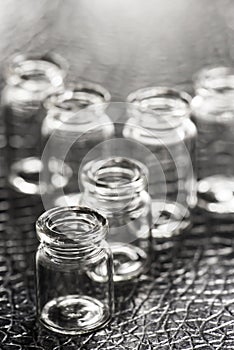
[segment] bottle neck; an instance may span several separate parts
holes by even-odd
[[[98,256],[103,253],[103,250],[107,248],[104,241],[99,242],[101,243],[79,246],[79,249],[75,248],[68,248],[60,247],[52,245],[49,245],[45,243],[41,243],[41,246],[47,256],[55,260],[59,261],[63,261],[63,263],[70,264],[78,260],[83,261],[87,261]]]
[[[44,213],[38,220],[36,225],[37,235],[41,243],[48,254],[55,257],[66,260],[71,261],[78,258],[82,259],[93,255],[101,249],[104,238],[105,239],[108,229],[107,220],[102,215],[95,211],[85,207],[62,207],[52,209]]]
[[[92,161],[86,164],[82,171],[81,179],[84,190],[84,200],[87,205],[97,205],[106,213],[112,213],[116,210],[120,211],[130,209],[134,206],[139,199],[140,193],[146,190],[148,171],[144,165],[134,160],[126,158],[120,158],[112,158],[99,161]]]
[[[56,109],[62,113],[67,111],[68,112],[76,113],[81,110],[90,106],[96,106],[96,110],[105,110],[109,103],[111,99],[110,93],[104,88],[100,85],[88,82],[84,82],[82,83],[68,86],[66,90],[61,92],[56,93],[51,95],[45,100],[44,105],[45,109]]]
[[[127,102],[129,103],[129,115],[134,118],[140,126],[147,129],[161,132],[176,128],[182,123],[184,119],[190,117],[190,104],[191,100],[190,96],[183,92],[180,92],[176,90],[162,87],[152,87],[138,90],[128,96]]]
[[[68,89],[58,93],[50,95],[43,104],[47,114],[43,128],[43,134],[49,134],[56,129],[59,133],[60,129],[62,134],[65,132],[72,134],[73,132],[77,137],[77,134],[82,134],[93,128],[98,129],[103,129],[100,125],[100,118],[102,118],[101,122],[104,124],[110,122],[104,113],[111,98],[109,92],[99,85],[91,83],[83,83],[68,87]]]
[[[60,56],[54,55],[47,55],[43,56],[39,55],[31,56],[17,55],[12,58],[5,70],[5,79],[8,86],[14,88],[14,92],[16,95],[16,99],[37,101],[41,101],[47,97],[51,93],[61,90],[66,72],[67,68],[67,64]]]
[[[206,68],[202,70],[195,76],[194,87],[196,95],[205,103],[210,105],[212,109],[216,110],[221,111],[229,110],[234,108],[234,72],[233,68],[229,67],[216,67],[212,68]]]

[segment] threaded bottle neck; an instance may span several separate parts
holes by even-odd
[[[100,125],[100,118],[102,118],[101,123],[104,124],[106,123],[113,127],[111,122],[104,112],[110,102],[111,96],[108,91],[101,86],[100,85],[88,82],[84,82],[76,85],[71,85],[65,90],[52,94],[45,100],[43,104],[47,114],[43,128],[43,134],[51,134],[55,129],[63,134],[66,132],[70,134],[82,134],[94,128],[97,130],[102,128]]]
[[[98,107],[106,108],[108,103],[110,102],[111,96],[109,92],[104,88],[100,85],[94,83],[88,82],[84,82],[77,84],[68,86],[66,90],[53,94],[46,99],[44,105],[47,110],[52,108],[62,112],[77,112],[82,109],[86,108],[92,105],[96,105]]]
[[[58,91],[63,85],[63,80],[66,75],[67,71],[67,64],[65,60],[59,56],[54,54],[38,55],[26,55],[20,54],[12,57],[5,69],[4,73],[6,82],[10,86],[14,86],[20,88],[25,91],[25,94],[32,94],[34,99],[43,99],[47,96],[55,91]]]
[[[194,78],[194,87],[196,95],[203,99],[206,99],[212,107],[212,109],[222,110],[229,109],[229,108],[233,109],[234,105],[234,70],[232,67],[218,66],[219,67],[205,68],[203,69],[196,74]]]
[[[39,240],[42,244],[46,245],[47,249],[51,251],[52,255],[60,256],[60,258],[69,259],[80,258],[93,253],[96,249],[100,247],[102,242],[105,238],[108,230],[107,220],[102,215],[95,211],[86,207],[61,207],[59,208],[55,208],[48,211],[41,215],[37,221],[36,226],[37,235]]]
[[[84,187],[85,196],[88,200],[88,202],[95,203],[99,202],[101,209],[112,210],[116,208],[121,208],[127,204],[131,203],[139,197],[139,193],[146,190],[147,184],[147,179],[148,171],[144,165],[137,161],[127,158],[115,157],[117,158],[110,158],[98,161],[92,161],[86,164],[82,170],[81,180]]]
[[[135,118],[138,122],[138,124],[147,129],[161,131],[174,128],[181,124],[182,120],[190,116],[190,107],[191,97],[187,93],[164,87],[150,87],[135,91],[128,96],[127,101],[129,104],[129,112],[130,116]]]

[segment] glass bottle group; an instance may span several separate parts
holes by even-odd
[[[203,71],[197,78],[195,86],[196,94],[192,106],[194,124],[191,118],[191,96],[175,89],[163,87],[153,87],[136,90],[127,97],[125,119],[117,134],[124,141],[131,140],[147,148],[159,165],[164,177],[160,179],[143,152],[132,148],[120,156],[111,156],[107,145],[102,154],[95,158],[88,153],[98,145],[116,137],[116,123],[108,113],[111,97],[108,91],[98,84],[87,82],[72,84],[64,84],[67,66],[59,56],[27,56],[18,55],[11,62],[5,72],[6,85],[1,97],[7,126],[9,174],[9,183],[18,191],[30,194],[46,194],[49,199],[47,210],[37,221],[37,233],[40,244],[36,258],[38,315],[44,326],[56,332],[70,335],[86,333],[103,326],[110,321],[113,310],[113,283],[123,283],[135,279],[149,269],[152,238],[167,238],[188,230],[192,223],[192,213],[197,203],[195,163],[195,143],[198,129],[199,208],[224,213],[232,211],[230,195],[234,186],[232,167],[230,163],[232,138],[232,99],[234,88],[230,70],[222,69]],[[225,185],[226,190],[226,200],[219,198],[220,190]],[[224,154],[229,165],[222,171],[224,159],[216,154]],[[214,163],[212,156],[218,157]],[[208,158],[209,165],[204,166]],[[212,200],[215,196],[215,206]]]

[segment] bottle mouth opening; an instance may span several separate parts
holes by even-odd
[[[22,54],[13,56],[5,70],[5,78],[8,83],[12,85],[20,86],[27,90],[34,92],[42,92],[49,89],[51,87],[57,88],[62,86],[64,78],[67,72],[67,63],[59,56],[54,54],[40,55],[25,55]]]
[[[47,112],[47,119],[46,117],[47,126],[52,133],[56,129],[57,134],[66,132],[76,137],[78,135],[85,133],[94,128],[100,129],[102,127],[95,117],[104,113],[110,101],[111,96],[107,90],[101,86],[97,84],[86,82],[68,86],[64,91],[53,93],[45,99],[44,106]]]
[[[69,134],[73,141],[80,139],[78,138],[84,136],[89,132],[91,132],[95,129],[97,131],[101,131],[102,126],[96,117],[98,108],[102,109],[104,105],[96,105],[94,106],[90,106],[87,108],[76,112],[66,111],[62,111],[55,108],[49,109],[43,125],[43,134],[50,134],[55,132],[55,134],[63,139],[68,137]],[[111,125],[111,121],[105,124]]]
[[[109,196],[111,200],[116,200],[116,197],[129,197],[129,193],[135,192],[133,193],[139,192],[145,189],[147,185],[148,170],[143,164],[135,160],[127,158],[118,157],[114,158],[109,158],[102,160],[89,162],[83,167],[81,179],[83,186],[91,192],[105,196]]]
[[[62,246],[64,249],[69,248],[86,249],[87,246],[94,245],[102,241],[106,236],[108,227],[107,220],[101,214],[96,211],[86,207],[76,206],[78,207],[65,207],[55,208],[48,211],[41,215],[37,221],[36,226],[37,234],[40,241],[52,246]]]
[[[183,118],[190,116],[190,104],[192,99],[187,93],[178,91],[179,90],[163,87],[150,87],[146,88],[140,89],[132,93],[128,96],[127,101],[129,104],[129,111],[130,115],[141,120],[145,124],[149,127],[153,126],[160,129],[166,129],[177,126]]]
[[[220,66],[215,67],[211,67],[205,68],[199,71],[194,77],[194,88],[197,95],[206,96],[216,94],[225,95],[234,94],[234,68],[230,67]]]
[[[48,97],[45,101],[44,105],[46,109],[54,108],[61,111],[76,112],[80,110],[88,107],[97,105],[97,108],[101,108],[101,106],[103,111],[107,106],[111,99],[110,93],[104,88],[100,85],[88,82],[68,86],[66,90],[62,92],[59,92]]]

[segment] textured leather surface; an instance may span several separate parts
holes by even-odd
[[[155,242],[151,271],[134,283],[116,290],[116,311],[111,324],[104,329],[86,336],[71,338],[67,337],[63,338],[42,329],[36,324],[34,278],[34,255],[37,245],[34,227],[35,218],[39,215],[42,209],[37,199],[16,196],[13,192],[7,193],[1,190],[0,219],[0,349],[6,350],[35,349],[69,349],[137,349],[141,350],[156,349],[181,349],[185,350],[230,349],[234,349],[234,282],[233,223],[209,222],[197,214],[196,223],[192,231],[174,240]]]

